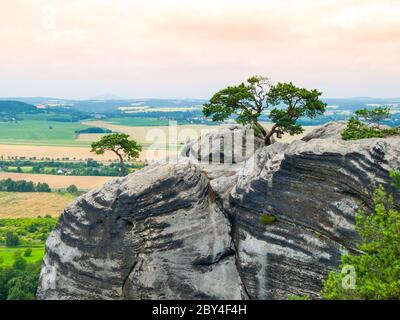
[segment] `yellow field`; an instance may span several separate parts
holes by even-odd
[[[70,161],[74,161],[92,159],[99,161],[105,162],[118,160],[117,156],[111,152],[107,152],[103,155],[97,155],[90,152],[90,147],[69,147],[47,146],[18,145],[0,145],[0,158],[2,155],[4,159],[8,159],[8,157],[25,157],[29,158],[34,157],[38,160],[49,158],[50,159],[58,159],[69,158]],[[158,152],[152,156],[155,161],[166,157],[170,153],[174,153],[164,150],[158,150]],[[144,160],[147,158],[146,151],[143,151],[138,160]]]
[[[18,180],[22,180],[31,181],[35,183],[44,182],[48,184],[51,188],[58,189],[62,189],[66,188],[71,185],[77,185],[78,189],[85,190],[93,189],[101,186],[108,180],[114,178],[112,177],[88,176],[60,176],[56,175],[34,174],[12,173],[0,172],[0,180],[6,179],[10,178],[15,181]]]
[[[62,195],[55,193],[26,193],[0,192],[0,218],[31,218],[39,216],[51,215],[52,217],[56,217],[60,215],[65,207],[73,201],[75,197],[70,195]]]

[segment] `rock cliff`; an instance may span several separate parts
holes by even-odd
[[[370,195],[376,185],[382,183],[388,187],[388,170],[400,167],[400,137],[354,141],[343,141],[340,136],[344,123],[331,123],[290,144],[275,143],[267,147],[258,146],[254,153],[248,154],[222,151],[222,163],[208,163],[216,152],[213,148],[205,149],[200,141],[188,143],[177,164],[159,163],[123,178],[111,180],[103,187],[92,191],[81,197],[64,211],[56,228],[48,239],[38,294],[38,299],[286,299],[289,294],[307,294],[318,299],[322,283],[328,272],[339,264],[341,252],[355,252],[354,214],[357,207],[371,208]],[[268,226],[259,222],[262,214],[274,216],[277,220]],[[221,140],[221,134],[216,132],[202,141]],[[227,130],[228,134],[236,133],[236,129]],[[231,164],[225,160],[236,158]]]

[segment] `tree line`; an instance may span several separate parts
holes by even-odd
[[[4,180],[0,180],[0,191],[5,192],[50,192],[52,191],[48,184],[46,183],[42,183],[40,182],[36,184],[31,181],[22,180],[16,181],[13,180],[9,178]]]

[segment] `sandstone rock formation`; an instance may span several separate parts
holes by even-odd
[[[339,264],[341,252],[355,251],[354,213],[358,206],[371,207],[370,195],[377,183],[384,183],[388,188],[388,170],[400,167],[400,137],[354,141],[341,141],[340,132],[344,127],[344,123],[333,123],[318,129],[300,141],[284,144],[277,142],[270,146],[258,148],[252,157],[237,157],[233,163],[199,163],[195,160],[209,156],[199,148],[200,141],[188,145],[181,159],[176,164],[157,164],[123,178],[111,180],[103,187],[81,197],[65,210],[55,230],[48,239],[38,294],[38,299],[286,299],[289,294],[307,294],[318,299],[322,283],[328,272]],[[270,225],[260,224],[260,214],[274,215],[278,220]]]

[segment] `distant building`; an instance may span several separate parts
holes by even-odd
[[[72,174],[71,170],[67,169],[60,169],[57,171],[57,175],[70,175]]]

